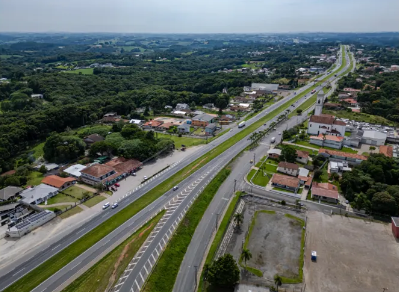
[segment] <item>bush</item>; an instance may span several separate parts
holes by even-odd
[[[48,171],[47,170],[45,166],[46,165],[42,165],[39,169],[39,173],[40,171],[41,173],[44,174]]]
[[[286,201],[284,200],[282,200],[281,203],[281,205],[286,205]]]

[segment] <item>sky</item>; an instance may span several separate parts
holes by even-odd
[[[237,0],[0,0],[0,31],[5,32],[109,32],[132,33],[272,33],[295,32],[368,32],[399,31],[399,0]]]

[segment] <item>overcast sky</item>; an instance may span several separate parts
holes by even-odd
[[[0,0],[0,31],[39,32],[127,32],[162,33],[235,33],[324,31],[325,32],[366,32],[399,31],[399,0],[244,0]]]

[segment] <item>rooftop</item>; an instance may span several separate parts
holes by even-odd
[[[342,142],[340,141],[344,140],[344,137],[337,136],[331,135],[325,135],[325,141],[326,140],[334,141],[338,142]],[[324,138],[322,134],[318,135],[320,136],[310,136],[310,139],[323,140],[324,140],[323,137]]]
[[[136,169],[143,164],[139,161],[135,159],[127,159],[123,157],[119,157],[117,158],[112,160],[104,164],[106,165],[114,168],[119,174],[126,173],[135,169]]]
[[[274,91],[278,90],[279,84],[272,84],[256,83],[252,83],[251,86],[252,90],[259,90]]]
[[[363,138],[378,139],[385,139],[387,138],[387,134],[378,131],[370,130],[365,130],[363,134]]]
[[[87,167],[84,165],[79,164],[75,164],[65,169],[64,172],[65,172],[73,176],[80,177],[81,175],[81,171]]]
[[[282,150],[280,149],[274,148],[269,150],[268,149],[267,154],[274,154],[281,155]]]
[[[290,187],[295,188],[297,188],[299,184],[299,180],[298,178],[284,175],[275,173],[272,178],[272,183],[273,183]]]
[[[0,200],[7,200],[11,197],[15,196],[15,194],[22,191],[23,189],[19,187],[13,186],[8,186],[0,190]]]
[[[319,150],[319,154],[321,153],[325,153],[329,155],[344,157],[352,158],[362,160],[367,160],[367,157],[362,155],[352,153],[348,153],[340,151],[330,150],[322,148],[320,149]]]
[[[306,158],[309,157],[309,152],[301,150],[296,150],[297,156],[300,157]]]
[[[195,121],[204,121],[209,122],[214,119],[214,116],[212,116],[208,114],[203,114],[195,116],[192,120]]]
[[[81,173],[85,173],[85,174],[93,176],[98,178],[114,170],[112,167],[104,164],[95,164],[82,170]]]
[[[300,169],[299,168],[299,166],[297,164],[288,162],[280,162],[278,165],[278,167],[286,168],[296,170]]]
[[[388,157],[393,157],[393,147],[388,145],[383,145],[379,147],[379,153],[382,154],[383,154]]]
[[[92,134],[90,135],[84,138],[86,139],[84,139],[85,141],[89,140],[95,142],[99,142],[105,140],[103,139],[105,138],[100,135],[96,134]]]
[[[45,184],[41,184],[32,188],[29,188],[23,191],[20,195],[24,198],[21,200],[27,203],[31,203],[48,195],[48,194],[58,192],[58,188],[53,187]]]
[[[45,177],[42,181],[42,183],[53,186],[57,188],[61,188],[65,183],[69,182],[76,181],[76,179],[71,177],[63,178],[56,175],[52,175]]]
[[[339,195],[338,191],[334,190],[327,189],[323,188],[313,185],[312,188],[312,195],[322,196],[324,197],[333,198],[338,200],[339,199]]]
[[[397,227],[399,227],[399,217],[391,217],[392,219],[393,224]]]
[[[338,190],[336,186],[330,183],[320,183],[314,182],[313,185],[314,187],[325,188],[323,189],[334,190]]]
[[[302,177],[306,177],[307,179],[309,172],[309,170],[305,168],[301,168],[303,167],[299,168],[299,172],[298,176]]]

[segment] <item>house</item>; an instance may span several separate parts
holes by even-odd
[[[326,108],[333,110],[336,109],[340,109],[342,107],[341,104],[337,103],[325,103],[323,106]]]
[[[16,170],[10,170],[6,172],[5,172],[0,175],[1,177],[8,176],[12,175],[16,173]]]
[[[361,163],[362,161],[367,160],[367,157],[362,155],[351,153],[349,153],[321,148],[320,150],[319,148],[319,155],[323,155],[325,157],[329,158],[330,161],[341,162],[346,162],[350,165],[357,165]]]
[[[280,156],[282,151],[281,149],[273,148],[267,151],[268,157],[268,158],[275,159],[279,159]]]
[[[59,168],[59,165],[55,163],[41,163],[37,165],[33,168],[37,170],[38,170],[44,165],[47,171],[49,171],[54,170]]]
[[[348,92],[359,92],[362,90],[350,88],[344,88],[343,91]]]
[[[291,86],[289,85],[279,85],[278,89],[283,90],[290,90],[291,88]]]
[[[296,150],[297,157],[296,160],[297,161],[301,163],[306,164],[308,163],[309,156],[309,152],[300,150]]]
[[[300,179],[300,184],[302,185],[306,183],[310,178],[308,177],[309,173],[309,170],[305,168],[301,167],[297,170],[299,170],[298,175],[299,181]]]
[[[107,113],[103,116],[104,118],[107,117],[118,117],[117,113],[115,112],[111,112]]]
[[[324,134],[336,136],[345,136],[346,124],[345,122],[337,120],[334,116],[321,114],[323,115],[312,115],[310,118],[308,125],[308,134],[313,135],[317,135],[317,136],[324,133]]]
[[[340,174],[344,172],[345,171],[351,171],[351,168],[348,167],[348,163],[346,162],[342,162],[330,161],[329,163],[329,167],[330,173],[336,173]]]
[[[115,172],[119,175],[119,178],[125,177],[136,171],[142,167],[143,163],[135,159],[127,159],[123,157],[118,157],[111,160],[104,164],[106,165],[114,168]]]
[[[350,96],[346,93],[339,93],[338,95],[338,99],[346,99]]]
[[[372,130],[367,130],[365,131],[364,132],[361,141],[361,142],[365,144],[379,146],[384,145],[387,137],[387,134],[378,131]]]
[[[194,111],[191,113],[191,114],[195,116],[205,114],[205,112],[198,110]]]
[[[151,120],[149,121],[144,124],[143,124],[142,128],[145,129],[152,129],[159,128],[163,123],[163,121],[153,120]]]
[[[352,98],[345,98],[347,99],[343,99],[342,101],[349,104],[349,105],[353,106],[357,106],[357,101]]]
[[[245,110],[249,110],[250,108],[250,104],[248,103],[241,103],[240,102],[239,107]]]
[[[231,115],[224,115],[219,118],[219,124],[222,125],[227,125],[234,121],[235,119],[235,117]]]
[[[141,125],[142,121],[137,119],[132,119],[128,122],[131,124]]]
[[[155,129],[158,130],[162,130],[160,131],[169,130],[172,126],[176,126],[177,125],[172,122],[166,122],[168,123],[164,123],[160,125],[160,126]]]
[[[336,186],[329,183],[320,183],[314,182],[311,190],[312,198],[312,199],[321,200],[333,203],[338,203],[339,201],[339,195],[338,190]]]
[[[188,104],[184,103],[178,103],[175,108],[176,111],[187,110],[191,109],[190,108]]]
[[[388,157],[393,157],[393,147],[388,145],[381,145],[383,146],[379,146],[379,153],[384,155]]]
[[[204,114],[196,116],[192,119],[192,126],[201,127],[206,127],[207,125],[215,122],[215,117],[208,114]]]
[[[92,185],[96,185],[102,183],[103,185],[106,181],[111,180],[117,177],[118,176],[114,168],[110,166],[103,164],[95,164],[82,170],[81,171],[81,177],[82,181],[88,184]]]
[[[287,189],[292,191],[296,193],[298,191],[300,184],[300,180],[297,178],[279,174],[275,173],[272,178],[271,181],[272,186],[274,186]]]
[[[23,190],[22,188],[14,186],[8,186],[0,190],[0,202],[11,200],[15,199]]]
[[[164,108],[167,110],[171,110],[174,108],[172,106],[168,105],[167,104]]]
[[[317,136],[310,136],[309,139],[309,143],[317,145],[324,147],[329,147],[337,149],[341,149],[343,145],[344,137],[338,136],[328,135],[324,135],[324,136],[321,134]]]
[[[186,114],[186,112],[185,111],[177,110],[172,112],[174,113],[172,114],[176,115],[185,116]]]
[[[59,189],[59,190],[63,190],[71,186],[76,183],[76,179],[71,177],[63,178],[56,175],[52,175],[45,177],[41,182],[47,185],[52,186]]]
[[[280,162],[278,165],[277,171],[293,176],[297,176],[298,175],[298,171],[299,167],[297,164],[288,162]]]
[[[19,194],[23,198],[20,200],[28,204],[33,204],[33,205],[42,203],[46,201],[48,199],[54,196],[58,193],[58,188],[53,187],[45,184],[41,184],[37,186],[36,186],[26,189]]]
[[[203,108],[207,109],[211,109],[215,108],[215,107],[213,103],[208,103],[204,105],[203,104]]]
[[[104,141],[104,137],[100,136],[102,135],[94,134],[92,134],[84,138],[84,141],[89,148],[93,143],[98,142]]]
[[[205,131],[206,135],[213,135],[213,134],[216,130],[216,124],[214,123],[210,123],[212,124],[208,124],[205,128]]]
[[[85,169],[86,167],[85,165],[77,164],[75,164],[63,170],[66,173],[71,176],[75,178],[80,178],[81,174],[81,170]]]
[[[186,123],[184,123],[182,124],[177,127],[178,133],[183,134],[190,133],[190,125]]]
[[[34,98],[43,99],[43,94],[31,94],[31,98]]]

